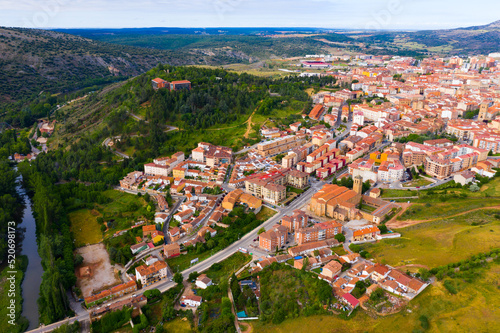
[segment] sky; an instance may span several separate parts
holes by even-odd
[[[104,28],[159,27],[310,27],[356,29],[402,29],[415,30],[452,28],[486,24],[500,20],[500,1],[496,0],[311,0],[186,0],[179,1],[169,0],[0,0],[0,26],[38,28]]]

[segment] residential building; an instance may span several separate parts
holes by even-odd
[[[308,222],[308,218],[304,211],[298,209],[293,211],[293,215],[289,216],[284,216],[281,221],[281,224],[287,228],[289,232],[303,228],[307,227]]]
[[[195,307],[200,306],[202,301],[202,297],[201,296],[193,295],[188,295],[190,296],[183,295],[182,297],[181,295],[180,303],[187,306],[191,307]]]
[[[268,251],[274,251],[278,248],[280,248],[286,244],[287,240],[288,232],[286,227],[279,225],[275,225],[269,230],[259,235],[259,247]]]
[[[175,257],[180,255],[180,245],[177,243],[170,243],[172,244],[167,244],[163,246],[163,249],[165,258],[170,258]]]
[[[146,286],[150,285],[167,277],[168,271],[168,265],[163,261],[155,261],[151,266],[143,265],[140,266],[135,269],[136,273],[136,280],[141,282],[142,286]]]
[[[198,288],[205,289],[212,285],[213,283],[211,279],[206,276],[208,275],[204,274],[201,274],[197,279],[195,283],[195,284]]]
[[[301,228],[296,230],[295,235],[295,239],[298,245],[303,245],[301,244],[320,241],[333,238],[337,234],[342,232],[342,224],[336,221],[329,221],[316,224],[311,227]]]
[[[369,240],[375,240],[377,235],[380,235],[380,231],[378,227],[374,226],[368,226],[370,227],[366,227],[358,229],[353,232],[353,241],[356,242],[364,241]]]

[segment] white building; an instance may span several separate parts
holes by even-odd
[[[194,295],[192,296],[182,296],[180,302],[182,304],[192,307],[196,307],[200,305],[201,305],[202,299],[202,298],[203,297]]]
[[[196,283],[195,283],[198,288],[205,289],[212,285],[213,283],[211,279],[209,278],[204,274],[202,274],[197,278]]]

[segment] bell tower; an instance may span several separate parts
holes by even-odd
[[[362,187],[363,183],[362,181],[362,177],[358,175],[359,176],[354,177],[354,180],[353,189],[356,193],[361,194],[362,194]]]

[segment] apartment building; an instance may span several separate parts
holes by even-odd
[[[197,162],[207,163],[206,164],[211,167],[222,164],[231,164],[233,159],[233,154],[232,149],[227,147],[221,146],[216,146],[209,143],[201,142],[197,144],[199,146],[192,151],[192,159]]]
[[[146,265],[141,265],[135,269],[136,275],[136,281],[141,281],[142,286],[146,286],[150,285],[167,277],[168,271],[168,265],[163,261],[159,260],[148,266]]]
[[[298,245],[330,239],[334,238],[335,235],[342,232],[342,224],[336,221],[329,221],[325,222],[319,223],[311,227],[303,228],[296,230],[295,236],[295,240]]]
[[[289,170],[279,171],[274,171],[257,175],[249,179],[245,180],[245,190],[256,197],[273,204],[276,204],[286,199],[286,185],[299,188],[303,188],[307,186],[309,182],[309,176],[305,173],[296,170],[290,169]]]
[[[281,224],[286,227],[289,232],[303,228],[307,227],[308,222],[308,218],[306,214],[301,210],[297,210],[299,209],[293,211],[293,215],[289,216],[284,216],[282,219]]]
[[[259,247],[268,251],[275,251],[277,247],[280,248],[286,244],[287,240],[288,233],[287,228],[281,225],[275,225],[269,230],[259,235]]]
[[[171,173],[173,168],[175,167],[184,160],[184,152],[179,152],[175,154],[170,158],[164,157],[155,159],[152,163],[148,163],[144,165],[144,172],[146,175],[159,176],[167,176]]]
[[[447,160],[441,159],[437,157],[431,156],[427,156],[424,164],[426,173],[431,176],[435,177],[439,179],[443,179],[449,177],[453,170],[453,165],[451,160]]]
[[[257,147],[257,153],[263,157],[274,156],[292,149],[300,146],[305,143],[305,136],[294,136],[290,135],[288,136],[282,137],[274,140],[258,144]]]

